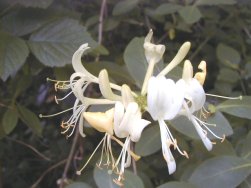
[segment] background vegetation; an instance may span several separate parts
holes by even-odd
[[[181,44],[186,41],[192,41],[192,47],[187,58],[192,61],[195,67],[203,58],[208,64],[208,72],[205,88],[206,92],[228,96],[251,95],[251,4],[249,0],[178,0],[126,0],[122,1],[112,0],[0,0],[0,7],[0,168],[0,188],[53,187],[81,188],[98,187],[118,187],[112,183],[112,177],[105,169],[101,170],[94,166],[99,157],[98,153],[81,176],[77,176],[75,172],[87,159],[101,139],[103,135],[86,127],[87,138],[81,138],[77,133],[68,139],[61,135],[60,122],[68,118],[71,112],[50,118],[38,119],[39,114],[52,114],[70,107],[74,100],[73,98],[57,105],[54,100],[55,93],[53,84],[45,81],[47,77],[63,80],[68,80],[72,72],[71,59],[73,53],[82,44],[88,42],[93,49],[82,61],[88,70],[96,74],[103,68],[107,69],[114,82],[128,84],[136,90],[142,79],[146,67],[142,48],[143,38],[148,32],[151,27],[154,32],[155,42],[165,44],[167,48],[163,63],[167,63],[173,58]],[[225,133],[230,136],[222,143],[217,143],[212,152],[207,152],[194,133],[186,128],[187,122],[181,119],[169,123],[180,144],[189,152],[190,159],[186,159],[174,152],[178,167],[177,171],[170,176],[160,150],[160,143],[158,126],[150,126],[145,130],[141,139],[135,146],[135,152],[144,157],[126,172],[125,187],[149,188],[196,187],[208,188],[213,187],[229,188],[234,187],[251,188],[251,99],[247,96],[241,101],[224,100],[213,98],[208,99],[209,109],[213,115],[209,121],[216,122],[218,126],[215,131],[220,134]],[[98,87],[94,85],[88,89],[88,95],[99,97]],[[181,72],[179,67],[170,75],[175,78]],[[119,153],[120,147],[115,144],[115,151]]]

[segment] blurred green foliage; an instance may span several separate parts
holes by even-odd
[[[72,72],[71,61],[72,54],[82,44],[88,42],[92,49],[82,61],[87,68],[96,75],[103,68],[107,69],[112,80],[118,84],[126,83],[136,90],[142,81],[146,68],[146,61],[143,54],[142,39],[148,32],[151,27],[154,31],[157,43],[165,44],[167,49],[163,62],[159,63],[160,69],[173,58],[181,44],[186,41],[192,41],[192,47],[188,57],[196,68],[201,59],[208,61],[208,71],[205,87],[206,92],[229,96],[248,95],[241,101],[224,100],[208,97],[208,108],[213,115],[210,120],[218,124],[214,131],[220,134],[228,134],[227,141],[221,143],[217,143],[212,152],[206,152],[201,143],[196,140],[196,135],[185,127],[189,122],[179,119],[170,123],[180,143],[189,153],[190,159],[185,159],[175,153],[178,166],[177,172],[170,177],[160,151],[159,133],[156,126],[149,126],[144,132],[141,139],[135,146],[135,152],[143,156],[137,164],[137,176],[132,173],[131,168],[126,171],[126,178],[125,187],[150,188],[193,187],[204,188],[217,187],[228,188],[235,187],[248,188],[251,184],[251,100],[250,96],[251,90],[251,4],[249,0],[186,0],[179,1],[171,0],[125,0],[121,1],[107,0],[104,8],[102,38],[101,42],[99,23],[101,4],[106,1],[99,0],[0,0],[0,7],[0,126],[0,188],[52,187],[56,187],[63,173],[66,160],[71,148],[73,138],[66,139],[60,132],[60,124],[71,112],[51,118],[38,119],[38,114],[52,114],[70,107],[73,99],[59,105],[55,105],[54,98],[53,84],[45,82],[47,77],[68,80]],[[67,180],[65,184],[67,188],[90,187],[117,187],[112,182],[112,177],[105,169],[101,170],[95,168],[95,162],[98,158],[98,152],[81,176],[76,176],[75,171],[84,163],[103,136],[86,127],[87,138],[78,138],[73,160],[67,173]],[[173,79],[180,74],[182,68],[177,67],[170,75]],[[99,92],[94,85],[91,89],[91,95],[99,96]],[[120,148],[115,144],[118,153]]]

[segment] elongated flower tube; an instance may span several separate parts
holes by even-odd
[[[177,148],[180,154],[188,158],[186,151],[181,151],[177,144],[177,142],[172,135],[168,127],[165,122],[165,120],[170,120],[176,117],[180,110],[184,99],[184,93],[180,91],[182,91],[182,86],[185,85],[181,82],[176,83],[172,80],[161,76],[159,77],[151,77],[149,81],[147,96],[148,111],[154,120],[158,121],[160,129],[161,136],[162,150],[163,156],[167,163],[169,174],[175,173],[176,168],[176,164],[170,149],[170,146],[173,145],[175,149]]]

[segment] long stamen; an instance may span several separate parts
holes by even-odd
[[[230,97],[217,95],[211,94],[206,93],[207,96],[210,96],[220,98],[227,99],[238,100],[242,100],[242,96],[236,97]]]
[[[61,98],[57,98],[55,95],[55,101],[58,105],[58,101],[61,101],[65,99],[73,93],[72,91],[68,93],[68,94]]]
[[[169,129],[167,125],[165,123],[165,127],[170,138],[171,138],[172,144],[173,144],[175,149],[177,148],[177,149],[179,153],[187,158],[189,158],[189,157],[186,151],[184,149],[182,152],[177,143],[177,140],[173,138],[172,134]]]
[[[129,150],[130,155],[134,158],[135,161],[138,161],[141,157],[133,152],[134,151]],[[115,137],[111,135],[111,138],[116,141],[119,145],[123,147],[124,145],[122,142]]]
[[[48,115],[39,114],[39,117],[42,118],[47,118],[56,116],[64,113],[69,111],[73,109],[75,107],[71,107],[73,108],[70,108],[60,112],[54,114]],[[80,106],[80,105],[79,104],[79,106]]]
[[[97,146],[87,161],[81,169],[76,172],[77,175],[81,175],[81,173],[85,168],[89,162],[90,161],[97,150],[103,142],[106,137],[104,136],[103,138]]]
[[[214,124],[209,124],[200,120],[199,119],[195,117],[195,118],[200,124],[201,125],[202,125],[215,137],[223,141],[225,139],[225,135],[224,135],[221,137],[215,134],[211,129],[206,126],[208,125],[212,125]]]

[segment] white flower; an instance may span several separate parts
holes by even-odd
[[[206,95],[202,85],[204,82],[206,75],[206,62],[202,61],[199,66],[200,69],[202,69],[202,72],[196,73],[195,78],[193,78],[193,68],[190,61],[186,60],[184,64],[182,79],[184,84],[183,91],[185,95],[185,99],[183,103],[183,107],[181,111],[180,112],[181,115],[184,115],[188,117],[188,118],[193,124],[196,130],[207,150],[212,150],[213,144],[207,136],[208,131],[217,138],[220,139],[224,140],[225,137],[220,137],[215,134],[209,129],[208,125],[213,125],[208,123],[204,122],[194,115],[192,114],[195,112],[199,110],[204,115],[204,111],[206,111],[204,107],[204,106],[206,99]]]
[[[66,134],[67,132],[67,137],[69,137],[73,134],[76,127],[78,126],[80,134],[84,137],[85,135],[83,131],[83,117],[81,117],[81,114],[86,111],[89,106],[92,105],[114,104],[114,102],[110,100],[106,99],[94,99],[84,96],[85,91],[87,87],[88,87],[90,83],[99,83],[99,79],[87,71],[82,64],[81,59],[83,53],[89,48],[87,43],[80,46],[78,50],[73,54],[72,61],[72,65],[75,72],[71,76],[69,81],[61,81],[49,79],[47,80],[55,83],[55,90],[71,90],[64,97],[60,98],[55,97],[56,103],[62,101],[68,97],[73,93],[76,98],[73,107],[58,113],[51,115],[40,115],[40,117],[50,117],[72,110],[72,115],[68,120],[61,123],[61,127],[64,129],[61,133]],[[111,85],[117,89],[120,88],[113,84]]]
[[[133,102],[129,103],[125,110],[124,105],[120,102],[116,102],[114,111],[114,131],[116,136],[120,138],[124,138],[129,137],[133,142],[137,142],[139,139],[143,130],[150,122],[141,118],[141,113],[137,103]]]
[[[180,153],[185,156],[188,157],[186,152],[179,149],[176,139],[174,139],[168,127],[165,122],[165,120],[170,120],[176,117],[180,110],[184,99],[184,93],[180,91],[182,91],[183,82],[181,81],[177,83],[170,79],[166,79],[166,78],[162,76],[157,77],[151,77],[149,81],[148,90],[147,100],[148,110],[153,119],[159,122],[160,131],[161,135],[162,151],[165,161],[166,160],[169,172],[171,175],[176,169],[176,164],[170,149],[170,146],[173,145],[175,149],[177,148]]]
[[[121,152],[118,158],[115,167],[120,161],[120,168],[119,175],[118,179],[114,180],[117,184],[121,184],[121,180],[123,180],[124,168],[130,166],[131,162],[131,154],[129,153],[130,149],[130,143],[131,141],[136,142],[140,139],[141,134],[143,130],[150,122],[141,118],[141,113],[137,103],[133,102],[128,103],[127,107],[125,108],[123,104],[120,102],[116,102],[114,110],[114,132],[117,137],[122,138],[126,138]]]

